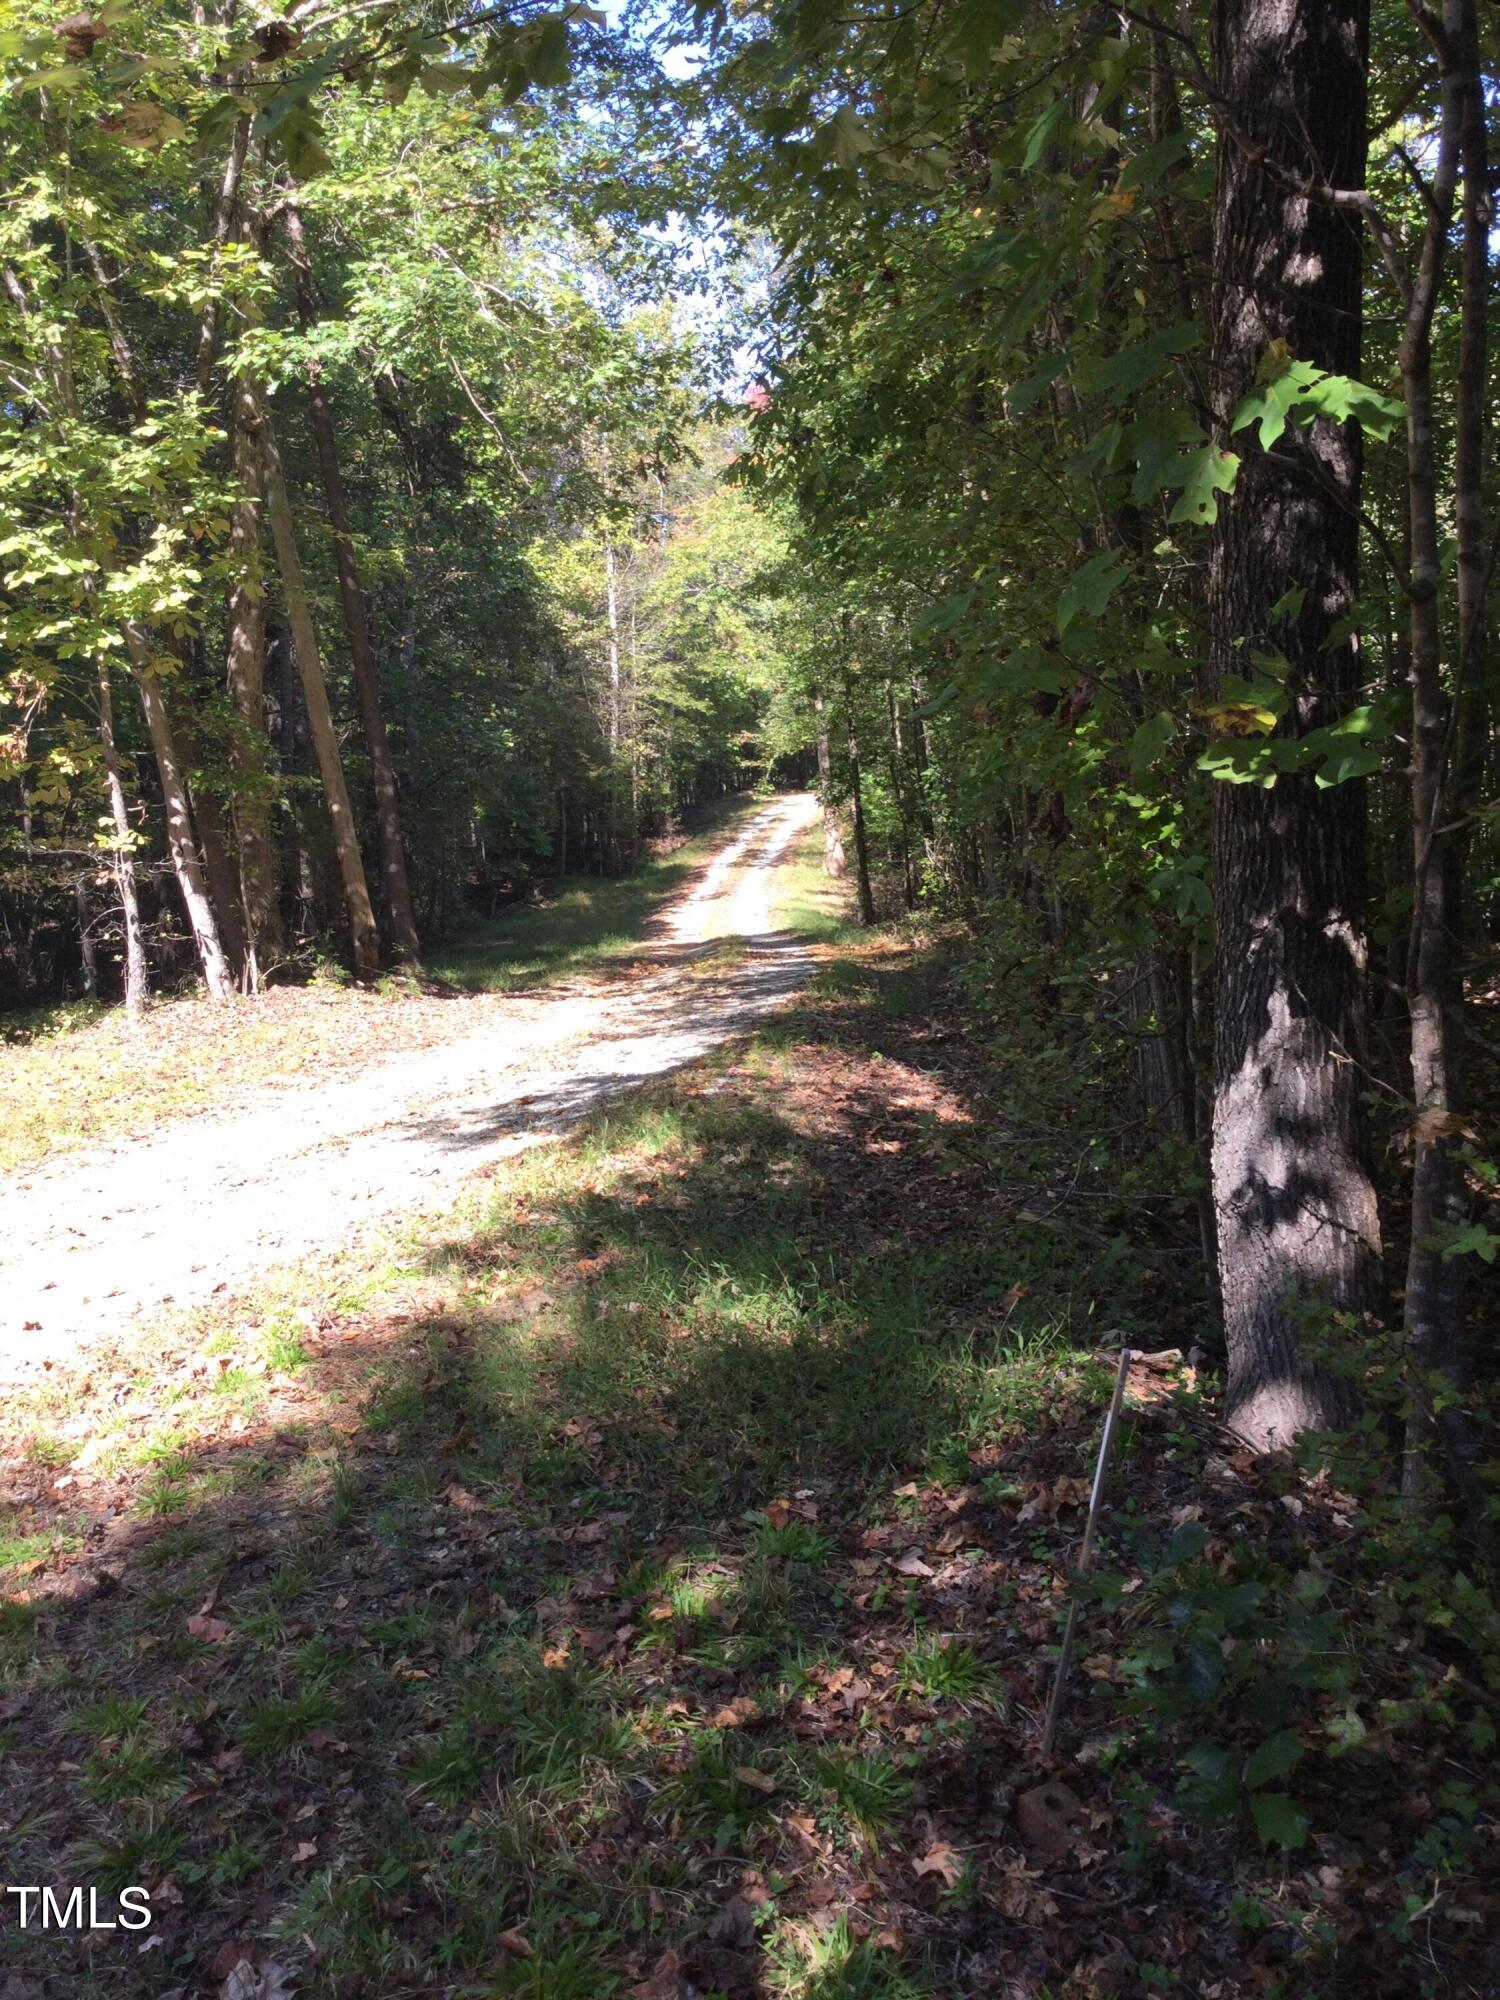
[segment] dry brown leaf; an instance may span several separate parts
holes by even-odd
[[[965,1869],[962,1857],[949,1843],[939,1841],[934,1843],[924,1855],[914,1858],[911,1865],[913,1873],[920,1877],[932,1874],[939,1875],[946,1887],[952,1888],[961,1878]]]

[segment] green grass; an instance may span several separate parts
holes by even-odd
[[[902,1019],[925,1020],[939,972],[878,938],[766,1031],[608,1109],[569,1141],[519,1157],[466,1189],[448,1214],[195,1315],[189,1340],[229,1366],[188,1380],[149,1438],[121,1438],[118,1462],[144,1536],[127,1583],[72,1624],[7,1606],[0,1654],[32,1703],[0,1769],[0,1819],[39,1803],[13,1842],[18,1879],[47,1879],[58,1825],[108,1880],[175,1882],[150,1963],[112,1959],[109,1991],[130,2000],[204,1983],[201,1941],[232,1920],[294,1966],[303,2000],[410,1991],[594,1999],[638,1987],[663,1951],[699,1942],[749,1869],[779,1887],[747,1950],[766,1991],[793,2000],[907,2000],[943,1989],[910,1954],[879,1945],[854,1890],[880,1873],[938,1906],[908,1864],[985,1733],[1005,1726],[988,1665],[962,1640],[934,1639],[934,1588],[894,1567],[895,1555],[947,1528],[897,1491],[915,1478],[984,1500],[989,1473],[973,1457],[1108,1391],[1072,1349],[1067,1307],[1080,1271],[1051,1239],[952,1227],[947,1175],[963,1161],[927,1116],[886,1098]],[[96,1990],[84,1947],[58,1942],[55,1972],[71,1993]],[[817,927],[793,870],[777,921]],[[38,1432],[56,1431],[45,1399],[81,1392],[56,1383],[34,1391]],[[825,1073],[830,1022],[854,1071]],[[1048,1601],[1060,1529],[1036,1565]],[[796,1899],[807,1883],[826,1896],[815,1924]],[[529,945],[492,969],[498,979],[524,972]],[[243,1357],[273,1361],[252,1397]],[[552,970],[611,933],[560,946]],[[205,1605],[223,1633],[187,1631]],[[969,1588],[961,1549],[948,1590]]]
[[[735,797],[705,811],[699,831],[669,854],[649,858],[631,874],[616,879],[574,876],[546,884],[534,901],[520,904],[472,930],[457,943],[433,951],[427,966],[433,977],[469,992],[524,990],[576,975],[639,952],[645,927],[664,902],[684,888],[695,871],[734,829],[766,807],[766,800]]]

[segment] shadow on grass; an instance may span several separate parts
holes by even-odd
[[[567,1143],[502,1171],[487,1215],[419,1259],[452,1289],[442,1308],[371,1310],[306,1363],[304,1421],[164,1460],[142,1490],[147,1514],[76,1575],[80,1589],[6,1608],[3,1811],[9,1880],[153,1889],[149,1956],[121,1932],[68,1940],[0,1932],[0,1962],[60,1996],[212,1993],[241,1952],[294,1966],[304,1996],[523,1994],[590,2000],[633,1990],[843,2000],[979,1991],[1009,1927],[913,1880],[908,1852],[950,1808],[996,1839],[1004,1826],[985,1715],[1037,1692],[1041,1658],[1001,1617],[1009,1586],[984,1551],[1002,1521],[976,1489],[962,1558],[911,1561],[897,1478],[975,1479],[971,1451],[1044,1418],[1066,1377],[1043,1321],[1016,1332],[1013,1289],[1031,1256],[953,1199],[945,1136],[964,1119],[961,1100],[900,1066],[784,1059],[802,1029],[796,1016],[707,1066],[639,1093]],[[944,1703],[900,1681],[903,1652],[931,1632],[961,1634],[987,1699]],[[868,967],[859,996],[911,997],[911,967]],[[914,1898],[922,1949],[904,1956],[871,1940],[912,1930]]]

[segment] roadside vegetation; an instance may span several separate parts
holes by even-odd
[[[1451,1666],[1418,1566],[1350,1483],[1226,1447],[1186,1350],[1202,1310],[1172,1271],[1158,1163],[1117,1154],[1082,1170],[1017,1019],[1008,1044],[977,1056],[950,939],[907,927],[842,934],[816,840],[790,871],[778,920],[825,933],[811,992],[765,1031],[599,1115],[573,1138],[495,1168],[443,1220],[405,1227],[46,1378],[10,1402],[3,1809],[13,1874],[151,1886],[157,1916],[145,1962],[100,1939],[50,1943],[45,1970],[77,1992],[214,1991],[241,1963],[312,1996],[726,1994],[826,2000],[1026,1993],[1206,1992],[1253,1967],[1267,1993],[1435,1993],[1430,1957],[1482,1979],[1495,1898],[1484,1868],[1493,1780],[1486,1697]],[[1132,1369],[1129,1417],[1065,1735],[1067,1782],[1036,1758],[1065,1586],[1121,1331],[1170,1355]],[[0,1964],[36,1974],[35,1943],[3,1933]],[[1447,1607],[1475,1644],[1489,1615],[1475,1596]]]

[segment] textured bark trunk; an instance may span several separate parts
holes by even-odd
[[[817,758],[819,777],[819,793],[822,806],[824,831],[824,874],[831,878],[840,879],[848,869],[842,834],[831,798],[831,758],[824,699],[820,695],[814,698],[817,721]]]
[[[1466,179],[1465,238],[1487,208],[1484,126],[1474,0],[1446,0],[1440,129],[1429,182],[1428,220],[1408,299],[1400,361],[1406,407],[1412,715],[1413,897],[1407,980],[1414,1099],[1412,1212],[1405,1315],[1411,1398],[1402,1486],[1412,1506],[1425,1505],[1437,1480],[1434,1446],[1441,1436],[1455,1482],[1465,1479],[1464,1418],[1460,1400],[1436,1416],[1439,1389],[1461,1399],[1465,1387],[1462,1260],[1445,1255],[1446,1242],[1465,1220],[1468,1204],[1459,1150],[1462,986],[1456,947],[1462,927],[1463,757],[1453,755],[1475,687],[1469,676],[1484,647],[1483,433],[1485,300],[1471,298],[1472,266],[1463,271],[1455,458],[1458,642],[1449,691],[1444,677],[1443,546],[1432,374],[1431,334],[1460,170]]]
[[[231,861],[223,814],[203,776],[205,756],[184,689],[177,688],[183,699],[166,701],[176,747],[189,775],[187,780],[207,888],[223,950],[237,985],[244,980],[247,964],[247,946],[236,873]],[[189,671],[184,661],[182,672]]]
[[[1348,1420],[1355,1401],[1347,1382],[1308,1356],[1303,1321],[1307,1310],[1366,1311],[1379,1297],[1379,1223],[1359,1125],[1363,1033],[1365,810],[1359,782],[1320,791],[1309,774],[1280,775],[1272,785],[1215,783],[1212,804],[1217,953],[1212,1163],[1231,1426],[1262,1449]],[[1354,190],[1364,183],[1368,0],[1217,0],[1213,23],[1216,82],[1236,134],[1220,143],[1215,223],[1213,382],[1221,432],[1277,340],[1295,356],[1345,374],[1358,369],[1362,261],[1357,219],[1290,192],[1277,173]],[[1327,642],[1356,599],[1359,440],[1352,427],[1319,420],[1305,436],[1315,466],[1259,451],[1250,432],[1234,439],[1243,461],[1215,531],[1209,584],[1214,676],[1241,672],[1250,646],[1285,655],[1289,704],[1278,733],[1297,736],[1333,720],[1353,703],[1360,676],[1353,644]],[[1300,606],[1276,613],[1278,602],[1300,589]]]
[[[332,717],[313,617],[298,553],[290,502],[268,409],[257,385],[248,386],[253,402],[266,503],[311,734],[321,776],[348,914],[354,970],[358,979],[373,980],[379,972],[379,936],[369,894]]]
[[[237,578],[230,588],[227,604],[226,682],[237,720],[229,741],[231,804],[247,943],[247,971],[254,990],[283,955],[284,943],[270,812],[272,781],[268,766],[264,690],[267,630],[265,586],[255,570],[260,538],[260,483],[252,391],[238,378],[233,388],[232,463],[237,497],[229,516],[229,547]]]
[[[133,626],[126,629],[133,677],[138,690],[162,788],[170,853],[207,991],[216,1000],[230,999],[236,986],[218,932],[209,891],[196,845],[190,802],[160,686],[150,664],[150,649],[144,632]]]
[[[98,985],[96,955],[91,926],[91,917],[88,895],[87,878],[81,874],[74,879],[75,902],[78,921],[82,985],[85,997],[92,998],[97,995]]]
[[[309,367],[307,384],[313,431],[333,541],[339,588],[364,739],[370,761],[380,847],[382,881],[393,946],[400,957],[413,962],[421,955],[402,838],[398,790],[374,665],[365,592],[355,559],[331,409],[316,361]],[[295,263],[299,317],[305,329],[316,319],[311,274],[299,212],[294,204],[284,211]]]
[[[846,683],[845,699],[848,760],[850,767],[851,799],[859,914],[862,924],[871,925],[875,920],[875,908],[872,889],[868,843],[864,816],[859,745],[853,709],[852,692]]]
[[[107,666],[101,662],[98,675],[98,705],[101,754],[114,834],[114,871],[121,907],[124,938],[124,998],[128,1015],[138,1017],[149,993],[133,857],[133,839],[114,731],[112,689]]]
[[[905,785],[905,754],[901,724],[893,686],[887,684],[887,703],[889,734],[889,773],[897,821],[898,855],[902,870],[904,905],[909,913],[916,908],[919,885],[912,844],[912,820]]]

